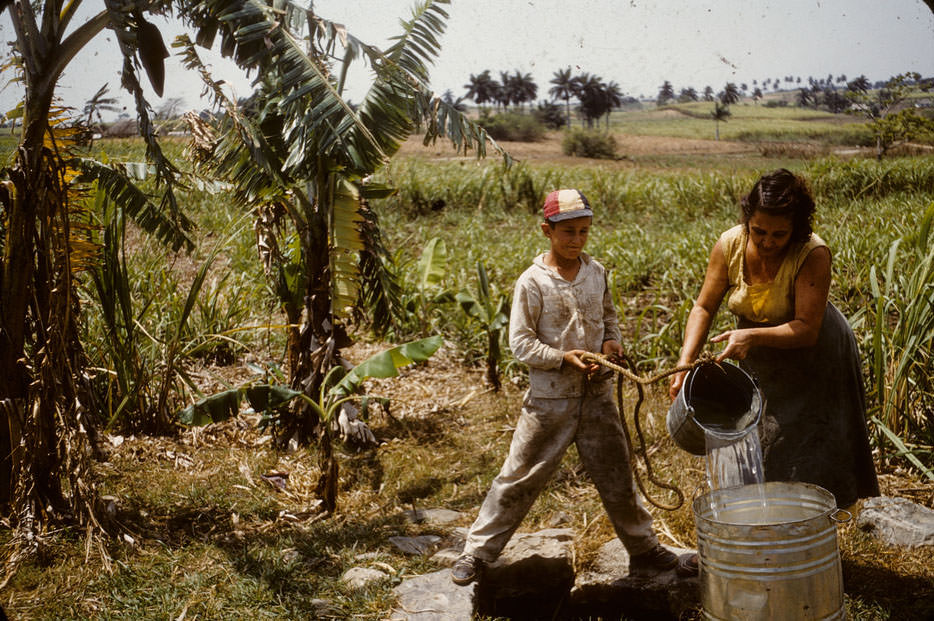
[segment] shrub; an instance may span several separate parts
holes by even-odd
[[[566,155],[599,159],[617,159],[616,142],[611,134],[596,130],[586,130],[578,129],[569,131],[564,137],[562,143],[562,151]]]
[[[546,127],[549,129],[559,129],[563,127],[567,124],[567,118],[565,113],[565,109],[551,102],[545,101],[540,103],[534,113],[535,118]]]
[[[510,112],[492,115],[484,111],[479,119],[479,123],[494,140],[529,142],[535,142],[543,139],[545,131],[543,124],[536,117]]]

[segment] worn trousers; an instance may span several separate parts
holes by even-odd
[[[657,544],[650,513],[645,509],[636,492],[629,457],[610,382],[602,382],[588,388],[590,394],[580,397],[561,399],[545,399],[525,396],[520,417],[513,435],[508,456],[484,500],[467,537],[464,552],[489,563],[496,559],[557,469],[571,442],[575,443],[582,464],[596,487],[617,535],[631,555],[648,551]]]

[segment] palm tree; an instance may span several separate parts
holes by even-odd
[[[455,98],[453,92],[449,89],[442,94],[441,100],[452,109],[462,113],[467,111],[467,107],[462,102],[463,98]]]
[[[473,100],[476,104],[482,107],[484,103],[495,101],[495,81],[491,78],[489,69],[478,75],[470,74],[469,83],[463,86],[468,90],[464,97]]]
[[[605,85],[603,94],[606,107],[605,116],[606,124],[606,128],[609,129],[610,114],[614,108],[619,108],[622,104],[623,98],[623,94],[619,86],[614,80]]]
[[[520,105],[529,102],[534,101],[537,94],[538,87],[530,73],[523,74],[516,70],[514,74],[509,78],[509,84],[508,88],[511,93],[510,97],[511,101]]]
[[[686,88],[682,88],[678,96],[679,103],[683,103],[690,102],[698,100],[698,96],[696,90],[692,87],[688,87]]]
[[[867,93],[871,87],[871,84],[865,75],[861,75],[847,83],[847,90],[854,93]]]
[[[508,109],[510,103],[515,103],[513,97],[516,93],[515,89],[512,84],[512,78],[507,71],[500,71],[499,89],[497,91],[498,96],[497,98],[498,102],[502,105],[504,110]]]
[[[570,127],[571,123],[570,118],[570,98],[576,94],[576,84],[571,74],[571,67],[554,72],[553,77],[549,83],[554,85],[549,90],[549,94],[555,99],[564,99],[566,106],[566,126]]]
[[[664,105],[675,97],[674,90],[670,82],[667,79],[660,88],[657,97],[656,102],[658,106]]]
[[[735,84],[731,82],[726,84],[723,92],[719,96],[722,103],[728,105],[736,103],[740,100],[740,94],[739,90]]]
[[[107,96],[109,89],[109,84],[104,84],[90,99],[86,101],[84,106],[83,111],[86,116],[85,123],[90,128],[93,124],[95,116],[99,124],[103,123],[101,112],[119,112],[118,100],[114,97]]]
[[[728,104],[716,101],[714,110],[710,113],[715,122],[715,137],[718,142],[720,138],[719,133],[719,122],[726,122],[731,113]]]
[[[598,119],[606,113],[608,106],[606,92],[606,86],[600,77],[585,73],[578,77],[578,97],[581,103],[581,110],[588,127],[592,127],[595,120]]]
[[[704,101],[714,101],[714,92],[711,86],[707,85],[704,90],[703,95]]]

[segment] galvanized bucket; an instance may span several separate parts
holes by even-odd
[[[704,618],[722,620],[819,620],[845,618],[841,563],[837,543],[836,524],[850,520],[850,513],[836,508],[834,495],[819,486],[797,482],[769,482],[712,491],[696,499],[693,504],[697,534],[701,589]]]
[[[677,396],[670,406],[666,418],[666,425],[669,433],[679,447],[695,455],[705,455],[708,438],[725,445],[739,440],[758,423],[763,409],[764,399],[753,378],[736,365],[727,363],[710,363],[698,365],[688,373]]]

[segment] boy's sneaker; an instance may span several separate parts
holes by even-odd
[[[451,570],[451,578],[454,583],[461,586],[469,584],[478,578],[485,566],[485,562],[469,554],[462,554],[455,562]]]
[[[639,574],[656,573],[669,570],[675,567],[678,563],[678,556],[660,544],[656,544],[656,546],[648,551],[637,555],[631,556],[629,566],[630,574]]]

